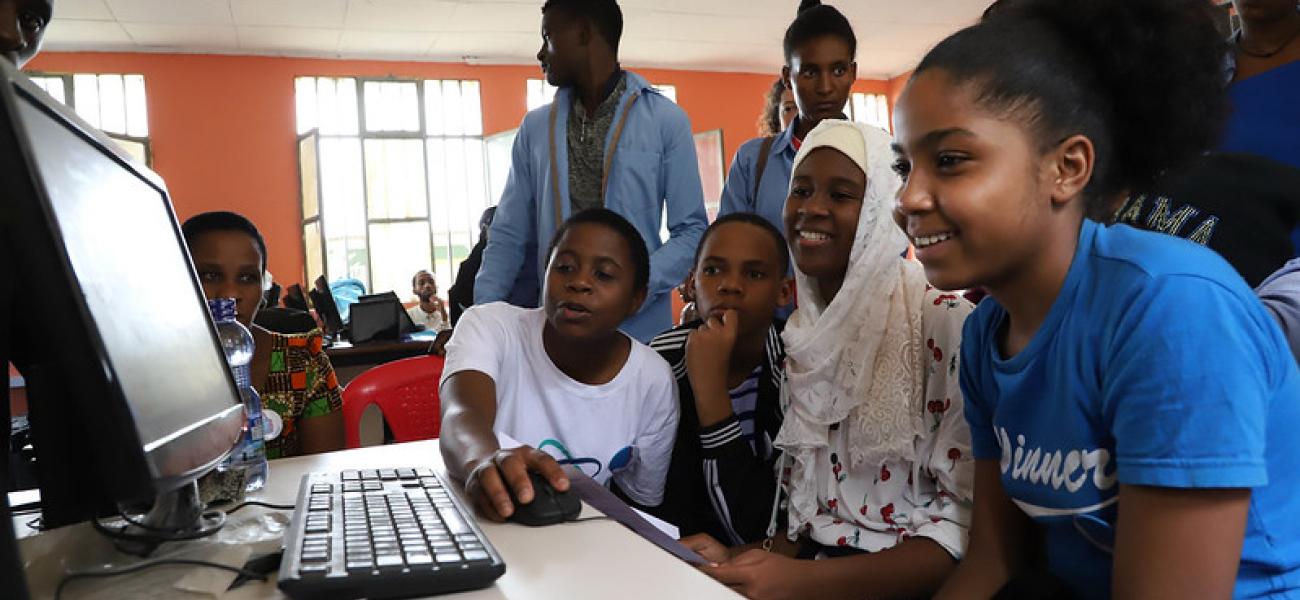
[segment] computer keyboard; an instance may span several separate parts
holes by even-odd
[[[505,572],[504,562],[479,529],[470,512],[447,484],[430,469],[402,468],[307,474],[302,480],[279,571],[279,588],[292,598],[393,598],[423,596],[486,587]]]

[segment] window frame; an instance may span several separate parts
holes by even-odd
[[[74,76],[79,74],[99,76],[104,75],[119,75],[124,77],[128,75],[138,75],[143,78],[143,74],[137,73],[97,72],[86,72],[82,73],[60,72],[31,71],[25,73],[29,78],[58,79],[62,81],[64,98],[63,105],[76,112],[75,92],[73,80]],[[102,133],[113,140],[139,144],[144,148],[145,166],[153,168],[153,157],[151,141],[149,136],[133,136],[123,133],[110,132],[102,129],[98,129]],[[148,119],[148,113],[146,108],[146,119]]]

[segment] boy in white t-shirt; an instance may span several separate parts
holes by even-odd
[[[661,502],[678,419],[678,407],[671,368],[656,352],[617,330],[620,323],[637,312],[647,293],[650,258],[636,229],[622,217],[606,209],[589,209],[575,215],[557,230],[549,256],[541,309],[525,309],[498,302],[476,306],[464,313],[448,346],[440,393],[443,412],[441,450],[450,474],[465,482],[466,492],[483,516],[499,520],[512,515],[511,488],[521,503],[530,503],[534,494],[526,471],[539,472],[556,490],[567,490],[569,482],[559,464],[572,464],[602,483],[609,482],[634,502],[653,507]],[[500,449],[495,431],[526,444],[520,448]]]

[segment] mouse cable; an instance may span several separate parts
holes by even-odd
[[[567,521],[566,523],[580,523],[592,521],[597,521],[601,520],[608,521],[614,521],[613,518],[606,515],[598,515],[596,516],[592,516],[581,518],[575,519],[571,521]]]
[[[231,514],[248,506],[259,506],[271,509],[287,511],[296,509],[296,506],[291,504],[278,504],[252,500],[247,500],[225,511],[227,514]]]
[[[247,579],[254,579],[260,581],[266,581],[266,576],[249,570],[220,563],[194,559],[173,558],[148,561],[117,569],[98,571],[84,571],[68,573],[60,582],[55,591],[54,600],[59,600],[66,585],[75,580],[93,578],[104,578],[130,574],[153,567],[167,565],[187,565],[213,568],[233,572]]]

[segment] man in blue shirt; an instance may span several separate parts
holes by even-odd
[[[601,205],[629,219],[645,240],[652,259],[648,296],[640,312],[622,324],[626,332],[644,343],[671,326],[671,290],[685,278],[698,240],[707,223],[690,122],[682,109],[656,91],[643,77],[619,68],[617,51],[623,18],[615,0],[548,0],[542,8],[542,47],[537,56],[549,83],[559,87],[552,104],[530,111],[521,124],[513,147],[511,170],[494,219],[475,286],[475,304],[504,300],[523,306],[537,306],[548,246],[555,229],[571,214]],[[661,220],[666,211],[670,238],[660,240]]]

